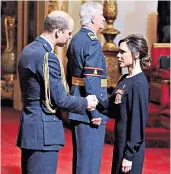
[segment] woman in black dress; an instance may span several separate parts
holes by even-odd
[[[148,116],[148,97],[149,89],[147,79],[142,71],[142,67],[147,68],[150,64],[151,59],[148,54],[148,48],[146,40],[141,35],[132,34],[127,37],[119,42],[119,52],[117,56],[119,64],[121,68],[128,67],[128,74],[122,76],[109,101],[100,106],[97,109],[104,113],[108,111],[108,115],[115,115],[115,140],[113,158],[112,169],[111,174],[120,174],[124,173],[135,174],[141,174],[142,172],[144,158],[145,146],[145,127],[147,122]],[[107,110],[104,109],[106,106]]]
[[[142,172],[144,158],[145,144],[145,127],[147,122],[148,116],[148,95],[149,89],[147,79],[142,71],[142,67],[147,68],[150,64],[150,58],[148,54],[148,48],[146,40],[140,35],[131,34],[127,37],[119,42],[119,52],[117,56],[119,64],[121,68],[128,67],[128,73],[122,77],[113,93],[111,100],[116,109],[114,112],[118,111],[116,118],[115,129],[115,142],[113,158],[112,169],[112,174],[119,174],[123,173],[136,174],[141,174]]]

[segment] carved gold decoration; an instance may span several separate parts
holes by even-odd
[[[117,16],[117,4],[115,0],[108,0],[110,1],[105,1],[104,4],[103,10],[103,14],[105,18],[107,23],[107,27],[101,32],[104,36],[106,40],[106,42],[103,47],[103,50],[110,51],[117,51],[118,49],[117,50],[116,46],[113,41],[115,39],[116,35],[120,33],[119,31],[113,28],[113,23]]]
[[[118,49],[113,41],[115,40],[116,35],[120,33],[118,30],[114,29],[113,24],[113,23],[117,16],[117,5],[116,0],[106,0],[108,1],[104,1],[103,14],[105,18],[107,23],[107,27],[101,32],[106,40],[106,42],[103,47],[103,51],[105,55],[106,59],[107,68],[108,80],[108,88],[115,88],[119,79],[121,75],[117,57]]]
[[[82,0],[82,4],[86,3],[84,2],[93,1],[91,0]],[[99,2],[99,0],[95,0],[92,2]]]
[[[14,41],[15,43],[14,36],[14,30],[15,18],[8,16],[6,17],[5,18],[5,22],[4,20],[5,26],[6,42],[6,48],[3,54],[2,55],[1,66],[3,73],[8,74],[12,74],[16,72],[16,52],[14,46]]]
[[[13,100],[13,93],[14,89],[13,76],[10,76],[6,77],[10,79],[8,80],[2,80],[0,81],[1,89],[0,87],[1,97],[3,99],[9,99]]]
[[[1,60],[2,78],[4,81],[1,85],[2,99],[4,95],[6,99],[7,97],[6,98],[7,95],[9,99],[13,98],[13,84],[15,76],[16,70],[16,50],[14,46],[15,42],[15,37],[14,39],[15,33],[15,18],[10,16],[6,16],[4,22],[5,26],[6,42],[6,48],[3,54],[2,55]]]
[[[120,79],[121,75],[120,70],[118,63],[117,56],[116,58],[117,52],[107,51],[102,51],[104,52],[107,66],[107,80],[108,88],[115,88],[117,84],[119,79]]]
[[[67,11],[66,12],[68,11],[68,1],[64,0],[60,0],[62,1],[47,1],[46,4],[46,8],[45,6],[46,10],[45,16],[46,16],[51,12],[55,10]]]
[[[58,1],[47,1],[48,5],[47,11],[48,9],[48,14],[54,10],[58,10],[59,8]]]

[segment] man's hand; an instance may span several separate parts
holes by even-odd
[[[88,106],[87,109],[90,110],[95,109],[97,104],[98,104],[98,100],[96,96],[94,95],[88,95],[86,98],[88,102]]]
[[[125,172],[126,173],[130,171],[132,167],[132,161],[129,161],[125,159],[123,159],[122,164],[122,172]]]
[[[100,125],[102,120],[102,118],[100,117],[96,118],[91,119],[91,122],[95,125]]]

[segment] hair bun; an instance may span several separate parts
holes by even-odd
[[[151,64],[151,58],[149,54],[147,54],[147,55],[143,57],[140,61],[142,67],[144,68],[148,68]]]

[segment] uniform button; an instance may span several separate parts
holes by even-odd
[[[57,118],[54,118],[54,122],[56,119]]]
[[[100,95],[103,96],[103,94]]]

